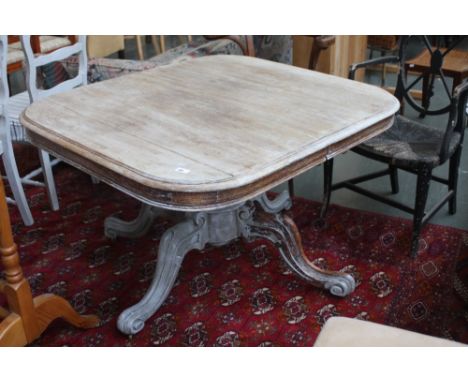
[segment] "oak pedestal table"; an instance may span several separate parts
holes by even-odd
[[[251,57],[218,55],[188,60],[86,86],[36,102],[25,110],[20,120],[28,130],[33,143],[53,154],[142,202],[140,213],[134,221],[126,222],[112,216],[105,220],[105,234],[110,237],[139,237],[147,231],[158,212],[162,209],[185,212],[185,219],[165,232],[160,242],[156,269],[152,283],[142,300],[120,314],[117,327],[124,333],[133,334],[139,332],[148,318],[156,312],[171,291],[185,254],[193,249],[203,249],[206,244],[220,246],[241,237],[250,240],[266,238],[275,244],[285,262],[295,273],[315,286],[328,289],[333,295],[346,296],[354,290],[355,282],[352,276],[345,273],[321,270],[307,259],[302,248],[300,234],[292,219],[282,212],[290,206],[291,201],[286,191],[270,201],[265,192],[390,127],[400,104],[392,95],[376,87],[312,71]]]

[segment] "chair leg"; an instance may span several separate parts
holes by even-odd
[[[138,58],[140,60],[144,60],[144,56],[142,40],[141,41],[142,36],[140,35],[135,35],[135,39],[136,43]]]
[[[31,226],[34,222],[24,191],[19,174],[17,167],[11,142],[5,142],[4,148],[3,159],[5,170],[8,180],[10,186],[16,203],[23,221],[26,226]]]
[[[424,118],[429,107],[430,99],[431,95],[430,82],[429,74],[425,74],[423,75],[422,96],[422,106],[424,110],[424,111],[420,113],[419,118]]]
[[[392,194],[397,194],[399,191],[398,170],[397,167],[393,166],[394,165],[389,165],[390,177],[391,184]]]
[[[294,197],[295,193],[294,192],[294,178],[288,181],[288,191],[291,198]]]
[[[161,50],[160,43],[158,38],[159,37],[155,35],[151,35],[151,39],[153,47],[155,51],[156,56],[157,55],[161,54]]]
[[[453,215],[456,213],[457,203],[456,205],[457,199],[457,188],[459,172],[459,168],[460,160],[461,156],[462,146],[460,145],[455,152],[451,158],[449,164],[449,177],[448,181],[449,181],[448,187],[449,191],[453,191],[453,195],[449,202],[449,213]]]
[[[386,64],[384,63],[382,64],[381,65],[381,82],[380,87],[384,88],[385,86],[386,67]],[[383,51],[382,50],[381,57],[385,57],[387,52]]]
[[[44,181],[48,195],[48,196],[52,210],[57,211],[59,208],[59,204],[55,186],[51,164],[49,154],[43,150],[39,150],[39,154],[44,177]]]
[[[327,213],[330,201],[332,189],[333,169],[333,165],[334,159],[332,158],[324,162],[324,174],[323,195],[323,199],[322,206],[320,212],[320,219],[324,219]]]
[[[413,227],[411,247],[411,255],[413,258],[417,256],[418,247],[419,243],[419,238],[422,227],[422,223],[425,213],[425,208],[428,195],[432,172],[432,169],[424,168],[419,171],[417,177],[417,182],[415,204],[415,208],[413,222]]]
[[[160,41],[161,53],[164,53],[166,50],[165,35],[160,35]]]

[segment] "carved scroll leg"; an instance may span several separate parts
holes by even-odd
[[[278,213],[284,209],[288,209],[292,207],[292,202],[290,197],[290,193],[285,189],[283,192],[276,196],[276,198],[272,200],[268,199],[266,193],[264,193],[254,199],[254,201],[258,202],[264,211],[271,213]]]
[[[115,239],[119,236],[127,238],[137,238],[142,236],[148,232],[158,212],[156,208],[146,204],[142,203],[140,211],[137,217],[131,221],[126,221],[112,216],[105,219],[104,228],[105,236],[111,239]]]
[[[143,329],[145,321],[156,312],[168,296],[172,288],[183,260],[187,252],[193,249],[202,249],[206,243],[206,215],[201,212],[188,220],[180,223],[165,232],[160,242],[157,264],[152,283],[145,295],[138,303],[122,312],[118,319],[117,325],[120,331],[129,335],[137,333]]]
[[[249,240],[256,238],[264,238],[272,242],[279,248],[281,256],[292,270],[298,275],[307,281],[317,286],[328,290],[334,295],[342,297],[352,293],[355,287],[355,280],[351,275],[341,272],[328,271],[320,269],[307,259],[304,252],[301,241],[300,234],[293,220],[287,216],[276,214],[256,213],[254,222],[250,223],[247,235]]]

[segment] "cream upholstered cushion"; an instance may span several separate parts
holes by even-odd
[[[67,46],[71,44],[70,40],[66,37],[50,36],[40,36],[39,41],[40,39],[41,51],[43,53],[47,53],[54,50]],[[7,63],[8,65],[14,63],[19,62],[24,60],[24,54],[20,42],[16,42],[8,45]]]
[[[66,46],[71,45],[71,44],[70,40],[66,37],[50,36],[40,36],[40,38],[41,52],[44,53],[52,51]]]
[[[314,345],[318,347],[418,347],[442,347],[467,346],[460,343],[440,338],[430,336],[410,331],[366,321],[356,319],[341,317],[332,317],[324,325]]]
[[[13,64],[14,63],[23,61],[24,57],[24,55],[21,49],[22,48],[17,48],[10,45],[8,46],[7,59],[7,65]]]

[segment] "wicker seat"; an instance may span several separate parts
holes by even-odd
[[[395,118],[395,122],[391,128],[378,136],[373,138],[357,147],[354,151],[363,155],[370,154],[377,155],[383,158],[388,158],[388,162],[395,166],[404,166],[416,170],[423,166],[428,166],[433,168],[441,164],[440,150],[443,139],[444,131],[437,128],[419,123],[399,115]],[[452,156],[459,144],[462,138],[460,133],[456,132],[451,137],[449,144],[448,155]]]

